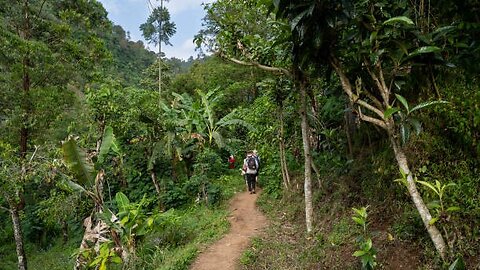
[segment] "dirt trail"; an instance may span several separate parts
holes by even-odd
[[[238,265],[238,261],[242,253],[249,243],[251,237],[258,234],[267,224],[267,218],[256,208],[255,203],[260,193],[254,194],[250,194],[246,191],[235,195],[230,204],[230,213],[229,220],[231,224],[231,231],[221,239],[202,252],[193,264],[190,270],[233,270]]]

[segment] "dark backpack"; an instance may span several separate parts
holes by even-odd
[[[247,165],[250,170],[256,170],[257,168],[256,160],[255,157],[251,156],[253,157],[249,157],[247,160]]]

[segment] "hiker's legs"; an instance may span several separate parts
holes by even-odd
[[[248,191],[251,192],[255,190],[255,175],[253,174],[246,174],[247,183],[248,187]]]
[[[252,178],[252,184],[251,188],[252,188],[251,190],[254,194],[255,192],[256,182],[256,178],[255,174]]]
[[[247,174],[242,175],[244,176],[244,179],[247,187],[247,191],[250,191],[250,188],[249,187]]]

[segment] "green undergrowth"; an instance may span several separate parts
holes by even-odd
[[[358,241],[363,233],[359,227],[352,219],[353,209],[369,205],[368,233],[371,237],[377,255],[376,259],[377,265],[376,269],[396,269],[407,266],[411,269],[441,269],[432,250],[432,246],[425,235],[422,223],[418,224],[418,218],[409,202],[397,201],[387,202],[373,198],[361,200],[351,196],[352,191],[349,185],[350,179],[343,178],[326,184],[333,188],[326,188],[322,192],[317,188],[313,195],[314,199],[314,227],[312,233],[307,233],[305,225],[304,196],[301,189],[293,190],[284,193],[280,200],[264,192],[257,203],[270,219],[270,227],[266,229],[265,233],[253,240],[251,245],[243,254],[241,258],[241,269],[249,270],[264,269],[362,269],[361,260],[353,255],[358,249]],[[392,215],[399,212],[404,215]],[[406,254],[399,258],[398,254]],[[389,193],[384,196],[389,197]]]
[[[353,244],[357,230],[351,221],[348,210],[340,205],[327,204],[323,206],[317,205],[315,210],[316,214],[315,219],[316,224],[313,232],[307,234],[304,222],[304,204],[302,190],[297,190],[289,195],[285,193],[280,201],[266,194],[261,197],[258,203],[262,210],[269,216],[270,224],[263,235],[254,239],[251,245],[243,254],[240,261],[243,269],[343,269],[359,269],[355,259],[351,255],[354,251]]]
[[[125,269],[151,269],[174,270],[187,269],[200,251],[213,242],[219,239],[228,232],[230,226],[227,218],[229,214],[228,207],[229,199],[244,188],[243,178],[237,172],[231,171],[213,182],[222,186],[222,201],[216,206],[197,204],[179,209],[170,210],[168,214],[174,217],[175,221],[151,234],[147,235],[143,241],[139,242],[135,257]],[[75,259],[73,255],[79,246],[80,238],[63,245],[59,239],[49,249],[40,249],[33,244],[27,244],[27,256],[29,269],[61,270],[73,268]],[[10,252],[11,256],[0,261],[0,269],[10,270],[17,269],[15,252]],[[10,249],[15,249],[13,244]]]

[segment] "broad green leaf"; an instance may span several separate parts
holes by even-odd
[[[359,209],[355,208],[352,208],[352,209],[357,215],[366,219],[367,215],[366,209],[369,207],[367,206],[368,207],[363,207]]]
[[[130,217],[126,216],[125,217],[121,219],[120,224],[124,225],[128,223],[129,222],[129,218]]]
[[[117,205],[120,211],[126,211],[130,203],[129,199],[128,198],[124,193],[120,192],[118,192],[115,197]]]
[[[405,16],[397,16],[399,17],[394,17],[389,19],[382,24],[387,25],[398,23],[401,23],[409,25],[414,25],[414,22],[409,18]]]
[[[395,95],[397,98],[402,104],[406,110],[407,112],[408,115],[410,111],[409,109],[409,105],[408,103],[404,97],[398,94],[395,94]]]
[[[365,249],[363,250],[370,250],[372,247],[372,240],[369,238],[368,238],[365,243]]]
[[[98,156],[98,162],[99,164],[103,164],[104,160],[111,148],[114,140],[114,136],[112,127],[108,126],[106,128],[105,126],[104,134],[100,148]]]
[[[400,111],[400,109],[396,107],[390,107],[386,109],[384,113],[384,117],[385,119],[389,119],[393,114],[399,111]]]
[[[366,251],[360,250],[356,251],[353,253],[353,256],[358,257],[360,257],[366,254]]]
[[[63,143],[62,148],[63,156],[65,161],[78,182],[83,185],[93,185],[93,180],[92,173],[93,169],[91,164],[87,162],[85,152],[77,146],[76,141],[71,137],[69,140]]]
[[[147,220],[147,225],[150,227],[153,225],[154,219],[151,217],[150,216]]]
[[[78,184],[68,179],[62,179],[61,182],[61,184],[66,185],[64,186],[68,187],[69,191],[72,191],[82,193],[87,192],[87,190],[85,188]]]
[[[107,260],[102,260],[101,264],[99,268],[99,270],[107,270],[106,261]]]
[[[445,210],[448,212],[453,212],[460,211],[461,209],[460,207],[456,206],[451,206],[453,207],[449,207]]]
[[[353,220],[358,224],[362,226],[366,225],[365,224],[365,220],[358,217],[352,217]]]
[[[437,104],[446,104],[450,102],[439,100],[438,101],[434,101],[424,102],[417,105],[411,109],[410,113],[411,113],[417,110],[430,106]]]
[[[429,222],[429,225],[432,225],[436,223],[437,220],[438,222],[438,217],[436,217],[432,218]]]
[[[213,132],[211,133],[213,134],[211,134],[215,141],[215,142],[219,148],[223,148],[225,147],[225,143],[223,137],[219,132],[215,131]]]
[[[408,55],[409,58],[412,57],[419,55],[428,53],[432,53],[441,51],[441,49],[439,47],[435,46],[424,46],[417,49]]]
[[[110,258],[111,262],[118,264],[121,264],[122,263],[122,259],[118,256],[114,256]]]
[[[435,186],[430,183],[425,181],[417,180],[417,182],[430,189],[438,195],[440,195],[439,192]]]

